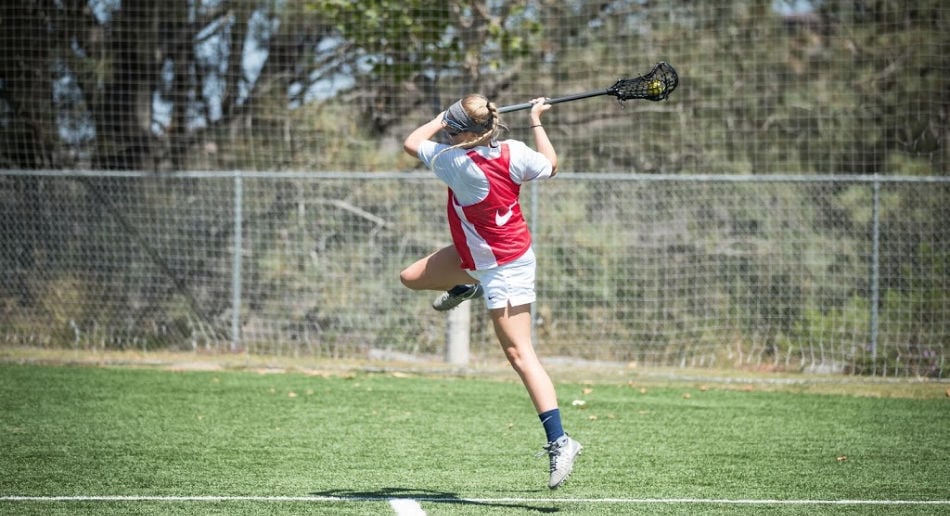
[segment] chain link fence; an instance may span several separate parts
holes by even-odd
[[[521,201],[534,233],[539,265],[535,326],[536,343],[542,355],[653,366],[744,367],[886,376],[948,377],[950,366],[950,177],[868,176],[729,176],[566,173],[551,181],[526,186]],[[432,295],[409,291],[398,283],[400,269],[448,242],[442,184],[427,173],[196,172],[192,173],[90,172],[0,170],[0,344],[85,349],[166,349],[359,359],[384,356],[433,359],[445,355],[448,316],[430,309]],[[471,363],[498,359],[497,345],[482,303],[471,307]]]

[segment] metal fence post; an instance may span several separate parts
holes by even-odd
[[[529,184],[530,192],[530,215],[529,228],[531,234],[536,235],[538,231],[538,220],[540,219],[539,206],[539,186],[535,183]],[[531,304],[531,335],[532,343],[537,347],[536,334],[536,323],[538,319],[537,311],[538,307],[538,303],[536,302]]]
[[[872,374],[876,376],[879,321],[879,299],[880,295],[879,288],[880,250],[880,182],[876,177],[872,184],[872,247],[870,288],[871,292],[870,323],[870,341],[873,369]]]
[[[242,233],[243,221],[243,180],[241,172],[236,172],[234,176],[233,222],[232,275],[232,293],[231,342],[231,352],[237,352],[241,346],[241,334],[240,319],[242,296],[242,257],[243,237]]]

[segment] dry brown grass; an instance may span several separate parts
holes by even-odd
[[[605,362],[589,362],[566,359],[549,359],[545,365],[557,383],[625,384],[635,388],[681,388],[685,391],[726,390],[785,392],[866,397],[931,399],[946,398],[950,404],[950,381],[919,378],[889,378],[726,369],[672,368],[644,368],[631,365]],[[517,382],[517,378],[500,356],[462,368],[437,361],[360,360],[326,359],[253,355],[245,353],[213,353],[156,351],[74,350],[24,347],[0,347],[0,363],[18,363],[112,367],[139,367],[186,371],[243,370],[262,374],[279,373],[296,373],[326,376],[343,376],[378,373],[427,376],[466,376]]]

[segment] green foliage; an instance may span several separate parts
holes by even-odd
[[[771,1],[670,2],[656,5],[633,2],[474,2],[312,0],[270,3],[240,1],[200,4],[165,2],[153,9],[131,9],[109,4],[107,22],[75,3],[10,6],[11,44],[34,45],[30,60],[19,60],[16,47],[0,58],[1,155],[6,167],[179,170],[193,164],[213,168],[359,170],[361,164],[342,154],[325,155],[318,143],[336,132],[341,120],[360,125],[347,141],[360,149],[379,147],[382,140],[402,138],[412,125],[464,92],[483,91],[500,103],[607,86],[608,78],[635,75],[657,60],[668,60],[680,69],[683,84],[668,103],[635,103],[636,117],[617,112],[608,102],[592,101],[559,107],[549,118],[564,130],[555,139],[567,169],[602,171],[729,173],[889,173],[906,158],[919,172],[941,173],[948,168],[947,130],[941,95],[950,88],[941,59],[948,44],[947,15],[940,0],[917,2],[813,2],[813,10],[798,16],[782,16]],[[324,118],[301,124],[297,108],[330,100],[334,105]],[[259,74],[245,68],[254,49],[262,50]],[[388,162],[400,153],[390,146]]]
[[[445,42],[446,20],[450,19],[452,3],[426,0],[397,1],[387,0],[358,1],[350,0],[327,0],[305,4],[315,15],[328,23],[351,45],[366,57],[371,70],[366,80],[375,81],[383,79],[399,82],[407,80],[423,66],[435,64],[432,59],[445,54],[445,50],[457,48],[457,44]]]

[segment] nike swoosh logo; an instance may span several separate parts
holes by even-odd
[[[512,208],[517,204],[517,200],[516,202],[509,205],[507,210],[504,214],[500,213],[496,210],[495,219],[496,226],[500,227],[505,225],[510,219],[513,215]]]

